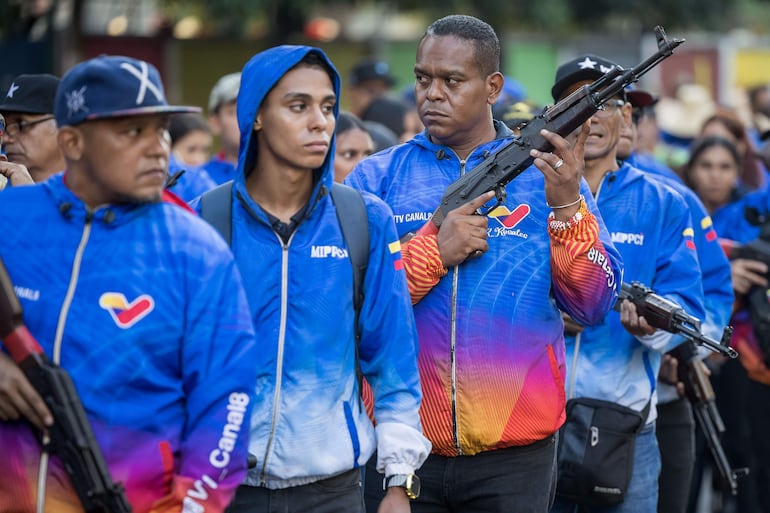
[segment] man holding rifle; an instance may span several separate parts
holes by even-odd
[[[507,199],[485,217],[474,213],[494,196],[488,192],[449,212],[442,220],[431,218],[448,186],[508,142],[513,134],[503,123],[493,120],[491,109],[503,88],[498,37],[487,23],[469,16],[451,15],[431,23],[419,44],[415,67],[415,90],[420,116],[427,130],[406,143],[362,161],[345,182],[381,197],[391,206],[401,241],[420,340],[419,362],[423,395],[421,418],[425,433],[433,445],[433,452],[417,472],[423,488],[411,511],[520,512],[547,513],[554,495],[556,434],[564,419],[564,343],[560,307],[588,325],[601,320],[614,303],[621,276],[620,262],[581,174],[587,126],[572,145],[555,133],[540,134],[553,144],[553,152],[532,152],[535,165],[506,185]],[[382,492],[382,478],[370,466],[366,479],[368,511]]]
[[[616,159],[621,126],[630,122],[631,108],[624,91],[620,92],[592,117],[589,137],[585,145],[585,177],[615,243],[623,259],[625,268],[624,281],[637,280],[650,285],[659,294],[674,301],[697,318],[704,318],[702,279],[693,241],[692,223],[688,206],[678,193],[627,164],[620,165]],[[641,413],[643,424],[636,438],[629,482],[622,503],[591,510],[606,512],[653,513],[657,510],[657,493],[660,458],[655,434],[656,402],[655,387],[662,354],[682,341],[671,334],[652,328],[629,301],[623,301],[619,313],[611,312],[601,322],[590,325],[568,318],[568,326],[571,336],[567,339],[568,383],[568,398],[593,398],[608,401]],[[614,69],[616,64],[595,55],[582,55],[558,67],[552,94],[556,102]],[[552,512],[573,512],[582,504],[576,500],[559,498]],[[579,136],[574,134],[567,139],[574,140]]]
[[[255,379],[256,348],[250,314],[231,252],[212,228],[185,209],[163,201],[169,154],[167,114],[195,109],[167,105],[158,71],[150,64],[126,57],[102,56],[74,66],[60,82],[55,105],[58,141],[68,164],[64,174],[40,184],[3,190],[0,211],[7,225],[0,253],[23,309],[23,321],[50,361],[69,372],[113,481],[123,485],[133,512],[222,512],[246,472],[249,412]],[[0,511],[70,513],[84,510],[72,487],[86,477],[70,470],[63,452],[40,449],[48,428],[70,420],[56,416],[69,411],[66,404],[48,408],[8,356],[0,352]],[[54,446],[78,451],[81,440],[52,440]]]

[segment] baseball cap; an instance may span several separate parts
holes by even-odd
[[[62,78],[56,93],[54,113],[58,126],[75,125],[90,120],[161,113],[200,112],[198,107],[169,105],[166,100],[163,85],[157,70],[151,63],[124,56],[103,55],[74,65]]]
[[[638,108],[642,108],[654,105],[658,101],[657,97],[646,91],[639,89],[634,88],[626,90],[626,96],[632,107]]]
[[[586,80],[596,80],[617,66],[614,62],[592,54],[584,54],[559,66],[556,72],[555,83],[552,88],[551,92],[554,100],[558,100],[567,89],[574,84]]]
[[[57,87],[59,83],[59,78],[50,74],[23,74],[14,78],[0,104],[0,112],[14,112],[34,114],[50,114],[54,112],[54,103]]]
[[[349,81],[350,85],[354,86],[362,82],[370,80],[383,80],[389,87],[394,85],[396,81],[390,72],[390,67],[388,63],[380,60],[370,59],[365,59],[356,63],[353,67],[350,74]]]
[[[240,86],[241,76],[241,72],[235,72],[223,76],[216,82],[210,93],[208,105],[209,112],[214,112],[222,105],[231,102],[236,101]]]

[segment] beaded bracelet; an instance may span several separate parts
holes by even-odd
[[[561,209],[567,208],[578,204],[579,203],[584,200],[584,197],[581,193],[578,198],[574,201],[570,203],[562,205],[556,206],[554,206],[550,205],[546,200],[546,206],[552,209],[552,210]]]
[[[548,217],[549,228],[554,231],[563,231],[571,229],[580,223],[584,217],[584,212],[588,212],[584,202],[582,202],[580,207],[576,213],[571,218],[566,221],[557,220],[553,212],[550,213]]]

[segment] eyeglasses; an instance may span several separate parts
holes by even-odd
[[[595,116],[604,118],[608,117],[614,113],[616,109],[622,107],[625,103],[625,101],[618,99],[613,99],[615,100],[610,100],[600,107],[594,115]]]
[[[5,134],[9,136],[14,137],[21,133],[25,133],[29,131],[30,128],[40,123],[54,119],[54,115],[49,115],[42,118],[30,121],[20,121],[16,123],[9,124],[5,126]]]

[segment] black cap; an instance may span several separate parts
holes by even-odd
[[[635,108],[642,108],[654,105],[658,101],[657,97],[646,91],[638,89],[626,89],[626,96],[630,104]]]
[[[387,62],[371,59],[365,59],[355,64],[352,69],[350,74],[349,81],[350,85],[354,86],[362,82],[369,80],[383,80],[390,87],[394,85],[396,81],[390,72],[390,67]]]
[[[53,114],[55,97],[59,80],[56,76],[48,74],[23,74],[16,77],[0,101],[0,112],[14,112],[34,114]]]
[[[552,88],[551,93],[555,101],[558,101],[564,92],[571,86],[576,83],[587,80],[595,81],[618,65],[606,59],[590,54],[586,54],[560,65],[556,72],[555,83]]]

